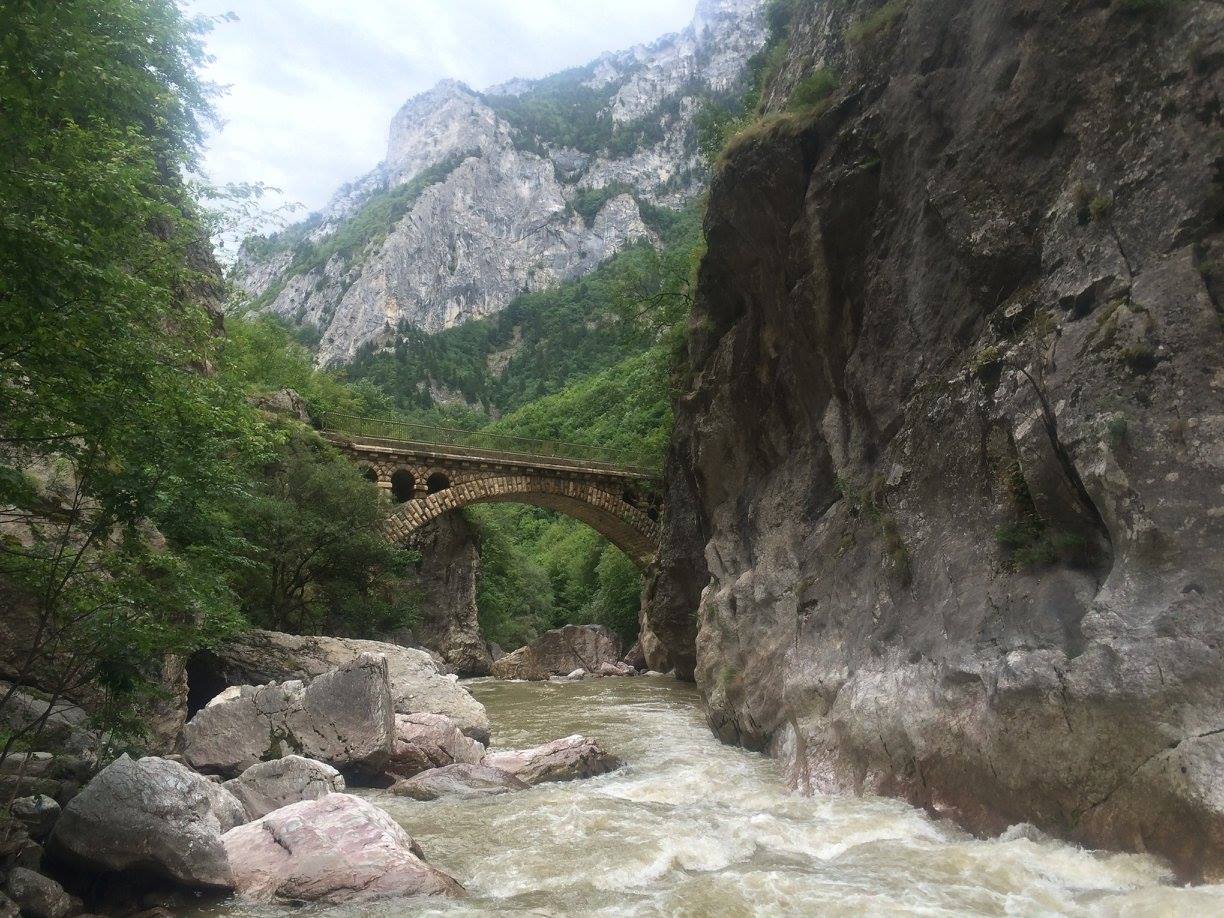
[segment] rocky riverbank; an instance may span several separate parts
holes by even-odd
[[[217,650],[194,674],[204,685],[226,684],[188,719],[174,754],[133,758],[123,754],[99,769],[95,753],[106,744],[68,709],[54,713],[50,735],[65,752],[10,756],[5,765],[5,789],[17,797],[0,846],[0,914],[66,918],[95,910],[118,915],[234,895],[248,902],[304,901],[334,904],[419,896],[463,897],[462,883],[430,865],[419,845],[383,810],[348,791],[350,786],[389,787],[392,793],[409,799],[470,798],[606,773],[621,763],[595,739],[575,734],[534,748],[488,750],[490,725],[484,708],[424,651],[376,642],[294,636],[256,630]],[[37,714],[38,698],[28,697],[28,707]]]

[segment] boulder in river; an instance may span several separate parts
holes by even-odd
[[[597,740],[577,734],[529,749],[500,751],[486,754],[482,764],[511,774],[529,785],[591,777],[615,770],[621,763],[615,756],[607,752]]]
[[[479,764],[486,752],[482,744],[464,735],[450,718],[439,714],[420,713],[407,715],[395,714],[395,737],[392,754],[384,770],[391,776],[409,777],[427,770],[454,764]]]
[[[508,772],[490,766],[478,764],[455,764],[425,771],[396,783],[390,788],[393,794],[424,801],[434,800],[443,797],[471,798],[496,795],[528,788],[528,784]]]
[[[251,819],[259,818],[279,808],[305,800],[317,799],[331,793],[342,792],[346,789],[344,778],[336,769],[325,763],[296,755],[291,755],[253,765],[236,778],[222,785],[242,803]]]
[[[254,629],[225,644],[214,653],[200,654],[192,658],[193,693],[197,683],[207,684],[209,691],[201,703],[227,686],[256,685],[294,680],[309,681],[324,673],[350,662],[363,653],[381,654],[387,658],[389,684],[395,712],[406,714],[425,712],[443,714],[451,718],[465,734],[481,742],[488,742],[490,726],[484,707],[450,675],[445,674],[426,651],[382,642],[319,636],[304,636]]]
[[[229,863],[221,839],[222,834],[243,823],[247,817],[244,807],[229,791],[180,764],[152,756],[134,761],[125,754],[101,771],[64,809],[50,837],[50,847],[64,859],[97,873],[140,871],[193,887],[228,888],[232,885]]]
[[[643,671],[647,669],[646,659],[642,646],[642,641],[640,636],[625,655],[622,662],[637,671]]]
[[[464,893],[462,886],[451,877],[427,864],[408,833],[385,812],[366,800],[346,794],[332,794],[318,799],[292,804],[227,833],[223,839],[238,893],[249,900],[265,902],[277,899],[337,904],[413,896],[461,897]]]
[[[495,662],[490,671],[491,676],[502,679],[545,680],[554,675],[565,675],[579,668],[596,673],[603,663],[616,664],[621,657],[621,642],[615,633],[602,625],[568,625],[547,632],[531,644],[521,648]]]
[[[231,689],[196,714],[184,729],[184,756],[189,765],[201,771],[235,776],[261,761],[296,753],[344,769],[352,769],[365,773],[378,773],[391,753],[394,725],[386,657],[363,653],[347,663],[314,679],[308,686],[299,681]]]

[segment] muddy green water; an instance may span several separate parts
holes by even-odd
[[[460,903],[393,901],[351,908],[242,908],[231,904],[209,914],[261,918],[290,914],[307,916],[488,915],[729,916],[828,915],[1047,915],[1151,916],[1224,914],[1224,887],[1178,889],[1161,863],[1147,857],[1084,851],[1018,826],[999,839],[980,841],[896,801],[845,797],[803,798],[787,792],[768,758],[720,745],[707,730],[696,689],[664,679],[598,679],[577,684],[473,682],[468,687],[488,707],[497,747],[526,746],[577,732],[598,736],[628,764],[614,774],[475,801],[422,803],[367,791],[419,840],[431,863],[461,880],[471,897]]]

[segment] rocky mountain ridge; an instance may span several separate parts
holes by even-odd
[[[402,324],[431,333],[497,312],[514,298],[583,275],[635,240],[657,241],[650,209],[681,206],[704,188],[705,176],[696,148],[695,116],[705,99],[739,96],[748,63],[765,41],[764,0],[701,0],[689,28],[649,45],[605,55],[590,65],[537,81],[516,81],[479,93],[456,81],[445,81],[406,103],[391,122],[386,159],[375,170],[340,191],[323,211],[268,239],[247,240],[232,273],[243,299],[237,308],[266,312],[317,330],[319,361],[325,364],[349,361],[361,346],[383,342]]]

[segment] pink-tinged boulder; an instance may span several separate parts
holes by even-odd
[[[462,897],[465,890],[453,878],[428,865],[410,836],[388,814],[367,800],[346,794],[332,794],[318,799],[292,804],[227,833],[222,840],[232,868],[235,890],[244,898],[258,902],[285,900],[336,904],[365,902],[378,899],[420,896]]]
[[[64,807],[48,843],[58,857],[87,871],[97,873],[133,871],[162,877],[191,887],[228,888],[232,885],[228,859],[221,841],[222,834],[247,820],[245,808],[230,792],[180,764],[153,756],[135,761],[124,755],[109,765]]]
[[[483,760],[484,765],[509,773],[529,785],[591,777],[615,770],[621,763],[616,757],[605,750],[597,740],[579,735],[573,735],[536,747],[523,750],[512,750],[488,753]]]
[[[486,750],[482,744],[464,735],[455,723],[444,715],[423,713],[395,716],[395,739],[391,756],[385,769],[388,775],[399,777],[410,777],[424,771],[454,764],[480,764]]]
[[[342,769],[371,774],[379,773],[391,752],[394,723],[386,657],[364,653],[337,668],[316,677],[308,686],[299,681],[227,689],[193,717],[184,728],[184,756],[188,764],[200,771],[235,776],[259,762],[295,753]]]
[[[428,801],[448,796],[463,799],[501,794],[516,790],[526,789],[528,785],[517,777],[499,769],[479,764],[456,764],[425,771],[411,778],[399,781],[389,789],[394,794],[424,801]]]

